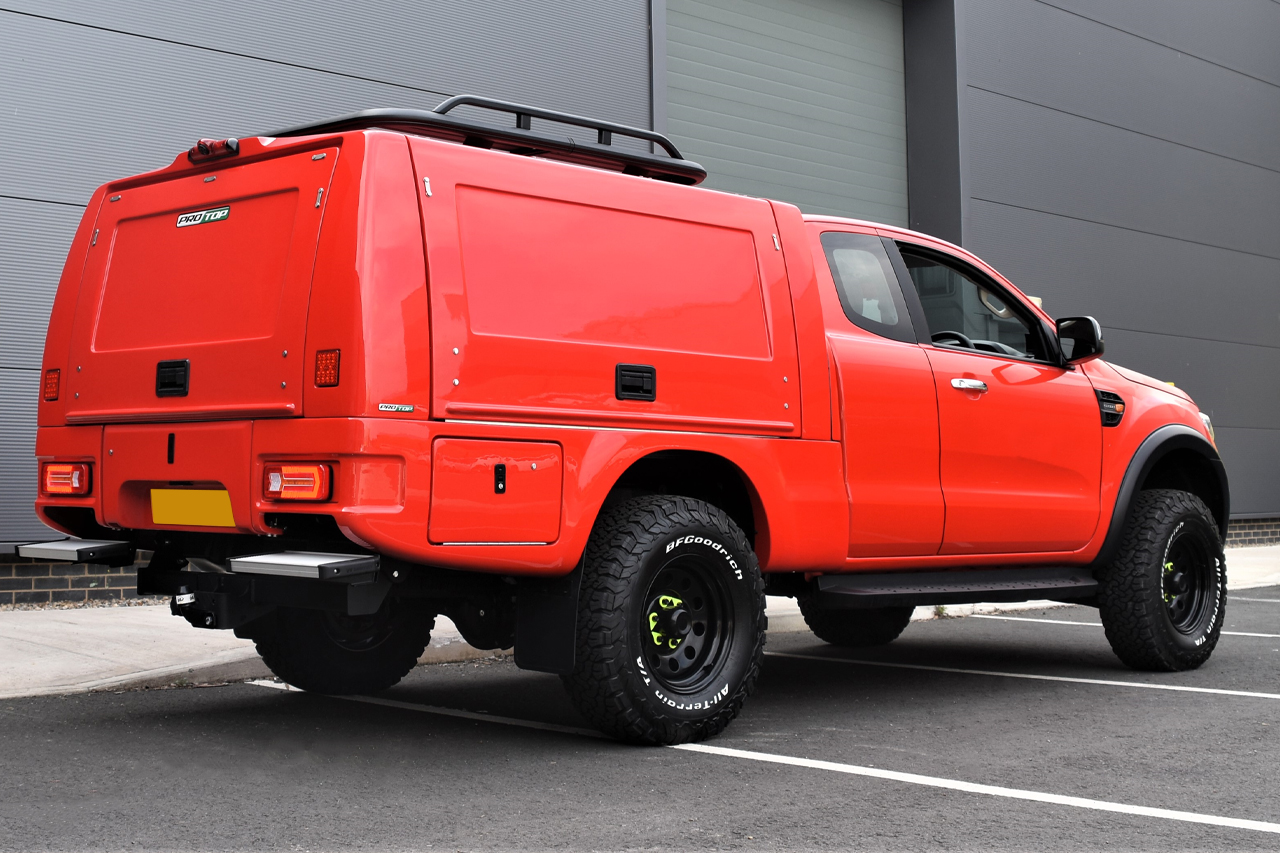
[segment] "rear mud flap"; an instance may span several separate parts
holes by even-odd
[[[580,565],[570,574],[560,578],[544,579],[521,579],[518,589],[515,664],[522,669],[567,675],[574,669],[577,632],[578,601],[582,572]]]

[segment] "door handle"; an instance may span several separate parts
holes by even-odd
[[[988,389],[987,384],[981,380],[965,378],[952,378],[951,383],[952,387],[958,389],[966,391],[975,391],[981,393],[985,393]]]

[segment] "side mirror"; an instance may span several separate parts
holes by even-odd
[[[1100,357],[1105,352],[1102,330],[1096,319],[1087,316],[1064,318],[1056,321],[1057,332],[1064,361],[1069,364],[1079,364]]]

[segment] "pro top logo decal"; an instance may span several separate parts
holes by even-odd
[[[178,217],[176,224],[178,228],[214,222],[228,219],[230,207],[224,206],[219,208],[183,214]]]

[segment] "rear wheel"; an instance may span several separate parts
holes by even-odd
[[[833,609],[820,607],[812,596],[802,596],[799,600],[800,609],[807,625],[818,638],[830,644],[847,647],[863,647],[887,644],[897,638],[909,623],[914,608],[909,606],[866,609]]]
[[[324,611],[284,607],[254,623],[252,633],[258,652],[272,672],[287,683],[307,691],[335,695],[370,693],[387,689],[401,680],[416,664],[424,650],[434,624],[433,614],[409,603],[389,598],[374,615],[356,617]]]
[[[1196,668],[1209,658],[1221,634],[1226,602],[1226,568],[1217,523],[1201,499],[1184,491],[1161,489],[1141,492],[1133,504],[1117,558],[1099,574],[1099,604],[1102,621],[1112,648],[1125,664],[1139,670],[1173,671]]]
[[[720,510],[697,499],[656,495],[620,503],[598,520],[584,556],[574,671],[563,680],[579,711],[601,730],[624,741],[669,745],[716,735],[731,722],[755,686],[765,643],[764,587],[756,559],[741,529]]]

